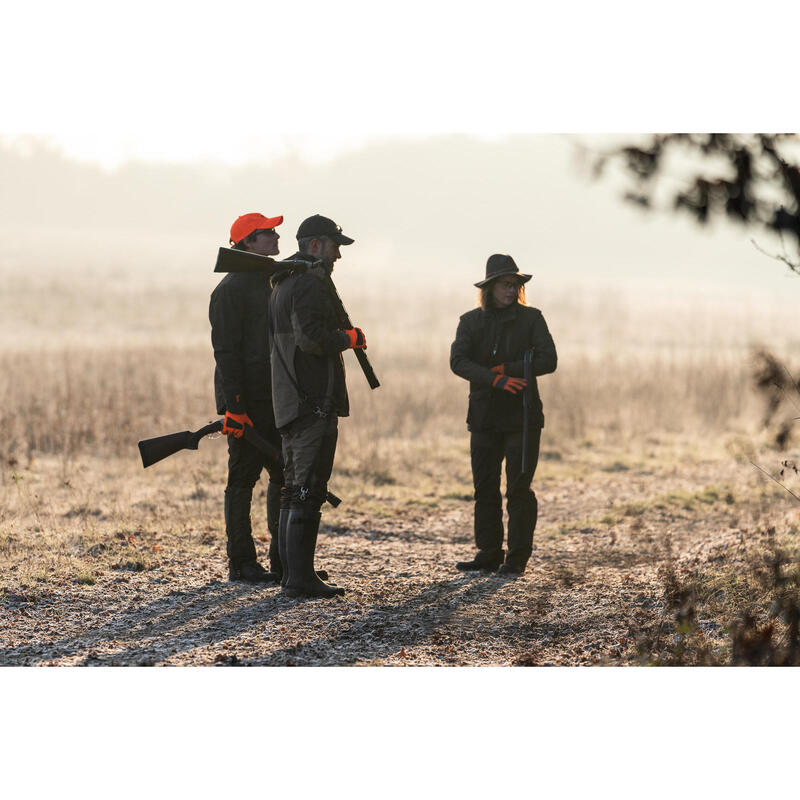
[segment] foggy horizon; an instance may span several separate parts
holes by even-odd
[[[471,284],[481,278],[487,256],[497,251],[512,254],[522,271],[533,273],[539,286],[562,289],[569,286],[606,287],[637,293],[647,290],[740,297],[752,292],[778,298],[790,286],[785,266],[757,251],[746,228],[716,223],[704,229],[682,217],[656,211],[647,214],[623,202],[619,175],[592,180],[587,159],[581,160],[581,145],[600,148],[610,137],[538,134],[491,141],[465,135],[383,139],[317,163],[292,157],[235,167],[203,162],[179,164],[132,161],[111,170],[68,157],[43,139],[28,137],[25,146],[0,139],[0,208],[3,272],[8,272],[20,257],[36,262],[45,275],[62,269],[51,261],[54,236],[60,253],[77,255],[98,274],[113,274],[119,251],[142,252],[142,271],[183,280],[197,269],[205,274],[218,246],[227,246],[228,228],[237,215],[256,210],[271,215],[283,214],[280,248],[284,257],[295,251],[294,231],[303,218],[317,212],[334,218],[357,243],[345,249],[338,275],[347,282],[347,273],[369,269],[369,279],[386,288],[425,279],[433,285],[457,280],[471,296]],[[779,251],[773,242],[758,241],[768,252]]]

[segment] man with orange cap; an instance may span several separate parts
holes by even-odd
[[[250,514],[253,489],[266,465],[260,452],[242,438],[244,424],[254,426],[263,437],[280,450],[281,438],[276,429],[271,397],[271,379],[268,334],[268,309],[271,290],[269,282],[271,271],[259,272],[233,272],[226,274],[211,294],[209,315],[216,368],[214,378],[217,412],[225,415],[224,433],[228,434],[228,476],[224,505],[230,580],[258,583],[276,582],[280,576],[268,571],[258,562],[252,532]],[[233,248],[272,257],[279,252],[277,226],[283,222],[283,216],[267,217],[259,213],[249,213],[235,219],[230,231],[230,243]],[[283,475],[273,471],[269,481],[266,501],[268,526],[271,536],[270,556],[278,557],[278,526]]]

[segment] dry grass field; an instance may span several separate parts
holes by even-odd
[[[218,438],[143,471],[136,440],[201,425],[213,417],[206,286],[189,288],[156,282],[75,280],[66,275],[9,282],[0,317],[4,345],[0,361],[0,665],[581,665],[797,663],[800,502],[752,465],[754,461],[799,495],[797,440],[774,441],[782,420],[800,416],[788,391],[769,425],[762,425],[766,401],[754,388],[755,344],[767,345],[789,365],[800,362],[800,345],[791,338],[792,316],[749,302],[692,304],[565,291],[531,301],[543,309],[560,352],[559,371],[540,380],[547,421],[535,487],[541,504],[534,555],[526,575],[516,580],[457,573],[452,564],[472,550],[471,486],[465,418],[467,386],[449,372],[447,356],[458,315],[470,305],[445,293],[420,300],[412,291],[369,293],[343,277],[339,287],[355,321],[368,332],[371,359],[383,386],[371,393],[349,353],[346,357],[353,415],[341,423],[339,449],[331,487],[345,502],[324,512],[317,560],[348,593],[332,602],[287,600],[274,588],[227,584],[222,513],[227,448]],[[267,548],[263,479],[255,494],[253,522],[261,555]]]

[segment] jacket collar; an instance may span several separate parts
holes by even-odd
[[[507,308],[502,309],[492,308],[486,310],[486,314],[491,318],[503,323],[510,321],[515,319],[517,315],[519,304],[515,302],[514,304]]]

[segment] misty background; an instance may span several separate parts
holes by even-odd
[[[675,344],[691,330],[691,345],[725,346],[767,337],[794,342],[788,325],[800,286],[783,265],[755,250],[748,229],[717,225],[703,230],[683,217],[645,212],[622,202],[622,176],[591,179],[590,157],[621,137],[539,134],[488,139],[465,135],[383,139],[319,162],[291,154],[239,167],[209,160],[178,164],[136,161],[109,168],[70,158],[45,138],[19,137],[0,139],[0,269],[5,287],[3,341],[7,348],[34,340],[83,341],[111,322],[130,341],[164,334],[193,341],[208,337],[207,296],[220,277],[212,272],[218,246],[227,246],[230,223],[241,213],[284,214],[280,244],[282,257],[294,253],[296,228],[305,217],[318,212],[334,218],[357,243],[344,249],[334,277],[357,325],[382,325],[387,346],[395,339],[452,338],[458,316],[476,303],[473,283],[483,278],[486,258],[494,252],[511,253],[522,271],[533,273],[527,299],[556,324],[559,344],[590,348],[606,335],[622,336],[630,346],[654,344],[647,322],[653,312],[674,322]],[[758,242],[767,249],[778,249],[773,241]],[[172,311],[163,319],[163,300]]]

